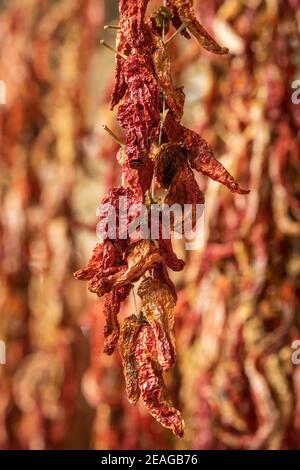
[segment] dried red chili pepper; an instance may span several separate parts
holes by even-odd
[[[103,242],[103,258],[102,262],[101,269],[105,270],[114,266],[118,266],[122,264],[123,256],[123,252],[121,244],[117,241],[112,241],[108,239]]]
[[[148,240],[141,240],[127,249],[125,256],[126,264],[121,266],[114,266],[105,270],[100,270],[89,282],[88,287],[90,291],[96,293],[100,297],[115,288],[127,285],[138,280],[141,276],[155,265],[161,261],[162,257],[154,243]]]
[[[97,273],[101,267],[103,262],[103,256],[104,246],[102,243],[98,243],[95,247],[91,258],[85,266],[79,270],[74,273],[74,275],[77,279],[82,280],[91,280]]]
[[[171,207],[175,204],[179,204],[183,209],[185,205],[190,204],[192,209],[191,213],[186,214],[186,217],[191,217],[192,226],[195,226],[196,220],[196,207],[200,204],[204,204],[204,197],[195,179],[193,172],[187,159],[187,150],[183,144],[168,143],[153,149],[151,156],[154,162],[154,174],[159,185],[168,190],[164,202]],[[177,228],[182,231],[181,222]],[[174,217],[172,217],[172,222],[174,225]],[[183,213],[182,224],[184,220],[184,215]]]
[[[123,64],[123,69],[124,79],[126,83],[126,91],[123,103],[119,106],[118,113],[118,121],[123,128],[126,129],[126,152],[128,157],[129,163],[132,168],[139,168],[149,153],[151,141],[156,138],[158,134],[160,119],[159,109],[160,89],[153,75],[153,66],[151,57],[137,52],[128,57]]]
[[[104,336],[105,340],[104,345],[104,352],[109,355],[112,354],[118,341],[120,329],[118,320],[117,316],[120,309],[121,303],[125,301],[129,294],[132,287],[130,284],[125,286],[113,289],[110,293],[105,296],[105,301],[103,311],[104,315],[106,319],[106,323],[104,329]]]
[[[211,148],[208,143],[195,132],[186,128],[178,123],[168,114],[166,118],[164,129],[169,139],[173,142],[184,146],[187,151],[189,160],[192,168],[227,186],[231,191],[240,194],[248,194],[249,190],[242,189],[221,163],[215,157]]]
[[[185,152],[184,154],[185,149],[184,145],[179,143],[168,142],[163,144],[160,146],[152,146],[150,157],[154,164],[154,174],[157,182],[162,188],[167,189],[169,188],[172,182],[175,177],[180,171],[186,167],[187,163],[187,158]]]
[[[138,0],[137,2],[130,0],[125,2],[121,2],[119,7],[120,11],[120,29],[117,35],[117,49],[115,73],[115,83],[110,105],[111,109],[118,104],[125,94],[127,87],[126,79],[124,73],[124,58],[131,54],[132,48],[147,50],[147,46],[151,45],[151,38],[149,29],[143,21],[147,5],[150,0]]]
[[[159,46],[156,50],[153,55],[153,63],[156,76],[159,84],[165,95],[168,110],[168,112],[172,112],[173,117],[179,121],[181,120],[183,114],[183,110],[185,98],[183,87],[176,87],[173,82],[172,78],[171,69],[171,58],[168,52],[168,50],[163,44],[160,40]]]
[[[141,310],[143,317],[150,325],[154,333],[156,341],[157,360],[161,367],[165,370],[173,366],[175,361],[176,353],[174,330],[174,318],[175,300],[168,286],[160,283],[159,281],[149,277],[143,280],[138,289],[138,294],[141,299]]]
[[[127,42],[125,33],[121,26],[121,28],[117,35],[117,52],[115,62],[115,79],[114,86],[111,97],[110,106],[111,110],[121,101],[125,94],[127,86],[125,80],[123,73],[123,65],[124,57],[126,57],[130,50],[129,46]]]
[[[135,355],[138,373],[138,383],[141,393],[142,400],[150,414],[163,426],[172,430],[175,435],[182,437],[184,432],[183,430],[184,424],[181,418],[179,411],[174,408],[167,394],[162,374],[162,370],[158,363],[157,358],[156,339],[154,333],[149,325],[144,325],[139,333],[136,346]]]
[[[201,46],[207,50],[216,54],[227,54],[229,51],[229,49],[225,47],[221,47],[212,37],[202,25],[198,22],[193,6],[193,0],[168,0],[167,5],[172,6],[172,10],[176,12],[176,18],[179,17],[182,24],[186,25],[189,32],[191,32],[198,41]]]
[[[123,369],[125,380],[127,396],[130,403],[134,404],[138,401],[140,394],[140,390],[138,384],[138,375],[135,354],[136,345],[139,333],[143,325],[134,314],[124,319],[124,321],[121,328],[119,340],[119,348],[122,361]]]
[[[166,267],[167,267],[176,272],[180,271],[184,268],[185,264],[184,260],[179,259],[174,251],[172,246],[172,242],[170,238],[169,239],[165,238],[164,239],[162,235],[161,236],[159,240],[159,246],[163,261]],[[171,221],[172,223],[172,219],[171,217]]]
[[[118,240],[120,244],[126,245],[128,226],[140,215],[141,207],[143,200],[142,194],[140,192],[134,191],[129,187],[125,188],[122,186],[110,189],[107,195],[102,201],[100,207],[101,210],[97,227],[99,231],[103,231],[106,236]],[[116,248],[116,243],[113,244]],[[110,235],[110,229],[112,232]]]
[[[202,204],[204,204],[204,197],[196,181],[192,170],[187,166],[173,181],[169,189],[165,198],[165,203],[171,207],[175,204],[178,204],[184,208],[189,206],[189,209],[184,212],[180,220],[176,220],[176,217],[172,217],[173,226],[173,230],[184,234],[184,224],[193,228],[195,227],[197,220],[201,215],[201,212],[197,213],[197,207]]]
[[[144,162],[141,168],[137,169],[131,168],[129,159],[126,150],[126,146],[120,148],[118,152],[116,157],[121,167],[124,176],[129,186],[134,189],[136,195],[140,200],[144,200],[144,196],[146,191],[150,189],[151,184],[153,176],[153,163],[150,158],[145,157]]]
[[[162,283],[167,284],[176,302],[177,296],[175,287],[172,281],[169,276],[167,268],[165,264],[166,263],[161,262],[161,263],[156,264],[153,269],[153,277],[158,280]]]
[[[120,6],[120,19],[121,29],[124,24],[126,31],[126,36],[131,48],[143,50],[143,48],[147,48],[148,45],[151,44],[151,32],[147,26],[144,20],[147,6],[148,6],[149,0],[128,0],[125,2],[121,1]]]
[[[92,282],[94,278],[96,278],[103,272],[109,271],[110,273],[118,271],[118,270],[122,264],[122,249],[117,241],[106,240],[101,244],[97,244],[93,252],[92,257],[83,268],[75,272],[74,275],[77,279],[82,280],[86,280]]]

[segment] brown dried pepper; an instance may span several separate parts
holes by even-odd
[[[150,325],[154,333],[156,340],[157,359],[162,368],[165,370],[173,366],[175,361],[176,353],[174,330],[174,318],[175,300],[168,286],[160,283],[159,281],[149,277],[143,280],[138,289],[138,294],[141,299],[141,310],[143,317]]]
[[[159,46],[156,50],[153,55],[153,63],[156,76],[159,84],[165,94],[168,112],[172,112],[172,114],[179,122],[183,115],[183,110],[185,98],[185,95],[182,87],[176,87],[173,82],[172,78],[171,69],[171,58],[169,54],[168,50],[163,44],[160,40]]]
[[[140,395],[140,390],[138,386],[138,376],[136,363],[135,352],[138,335],[142,327],[142,324],[134,314],[124,319],[124,321],[121,328],[119,340],[119,348],[122,361],[124,375],[127,395],[128,399],[131,404],[135,404],[138,400]]]
[[[186,149],[189,161],[192,168],[221,183],[227,187],[233,192],[240,194],[248,194],[249,190],[242,189],[221,163],[215,157],[211,148],[208,143],[195,132],[182,126],[168,114],[166,118],[164,129],[167,136],[174,143],[182,144]]]
[[[189,32],[193,34],[198,41],[201,46],[207,50],[216,54],[226,54],[230,51],[226,47],[222,47],[218,44],[201,24],[197,19],[196,16],[193,5],[193,0],[168,0],[167,5],[171,7],[175,13],[175,18],[179,18],[182,24],[186,25]]]
[[[126,255],[126,264],[118,267],[114,267],[103,270],[96,274],[89,282],[88,288],[92,292],[96,293],[100,297],[106,293],[110,292],[113,288],[124,286],[136,281],[146,272],[150,269],[157,263],[161,261],[162,257],[156,245],[151,240],[141,240],[128,248]]]
[[[112,354],[118,341],[119,336],[120,328],[117,316],[120,310],[121,303],[125,301],[129,294],[132,287],[132,285],[128,285],[114,289],[110,293],[105,296],[105,300],[103,312],[106,320],[106,323],[104,329],[104,336],[105,340],[104,345],[104,352],[110,356]]]
[[[135,355],[138,373],[138,384],[140,389],[143,402],[150,414],[163,426],[172,430],[175,435],[182,437],[184,432],[184,424],[181,418],[179,411],[175,409],[168,396],[163,379],[162,370],[158,363],[157,358],[156,339],[153,331],[149,325],[143,325],[138,337],[136,346]]]

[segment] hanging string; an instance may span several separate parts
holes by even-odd
[[[159,139],[158,143],[160,147],[161,146],[162,138],[162,134],[163,130],[164,120],[166,108],[166,99],[164,91],[163,93],[163,97],[162,116],[160,124]],[[162,38],[163,44],[165,41],[165,33],[166,35],[165,26],[165,21],[163,18],[162,31]],[[151,193],[152,197],[154,197],[155,187],[155,179],[153,176],[151,187]],[[166,0],[163,1],[163,6],[166,7]]]

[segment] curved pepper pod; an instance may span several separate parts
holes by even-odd
[[[162,370],[157,361],[156,340],[154,333],[150,325],[145,324],[139,332],[135,353],[138,375],[138,383],[141,393],[141,397],[144,404],[151,415],[163,426],[172,430],[175,435],[182,437],[184,433],[184,424],[179,411],[175,408],[168,396],[163,379]]]
[[[125,319],[122,325],[118,344],[122,361],[124,377],[125,377],[126,391],[128,399],[131,404],[135,404],[138,400],[140,395],[140,390],[138,384],[138,375],[135,356],[135,351],[138,335],[143,325],[134,314]]]
[[[111,355],[114,351],[116,345],[118,341],[119,337],[120,328],[118,318],[118,314],[120,310],[121,303],[125,301],[129,294],[132,287],[132,285],[127,285],[122,287],[114,289],[110,293],[105,296],[105,300],[103,312],[106,320],[106,323],[104,327],[104,351],[107,355]]]
[[[143,280],[138,289],[138,294],[141,299],[141,311],[145,320],[148,322],[152,329],[155,337],[156,342],[157,360],[161,367],[165,370],[173,366],[176,358],[176,351],[174,329],[174,319],[175,301],[172,293],[168,286],[161,283],[157,280],[149,277]]]
[[[126,255],[126,265],[109,268],[106,270],[102,270],[93,277],[89,282],[88,287],[90,291],[95,293],[100,297],[113,289],[127,285],[138,280],[150,269],[162,260],[162,257],[156,245],[150,240],[141,240],[128,248]]]
[[[230,51],[227,47],[221,47],[197,19],[193,5],[193,0],[168,0],[167,4],[170,6],[175,13],[175,17],[180,19],[181,23],[185,25],[190,33],[195,37],[200,45],[205,49],[210,52],[221,55],[226,54]]]

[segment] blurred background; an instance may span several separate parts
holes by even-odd
[[[176,327],[178,355],[177,366],[165,377],[174,402],[182,412],[186,425],[185,438],[177,439],[157,424],[140,402],[135,408],[127,402],[119,353],[110,357],[103,355],[103,322],[101,302],[88,293],[86,285],[75,280],[71,274],[88,259],[97,240],[95,232],[97,205],[109,187],[120,182],[120,171],[115,160],[117,145],[100,127],[105,123],[121,138],[122,134],[108,105],[113,82],[114,54],[98,45],[102,37],[113,46],[116,32],[103,31],[103,25],[118,22],[118,0],[0,0],[0,79],[6,88],[6,103],[0,104],[0,340],[6,343],[6,365],[0,365],[0,449],[300,449],[300,366],[292,358],[294,341],[300,338],[299,297],[300,253],[300,178],[299,173],[300,105],[292,102],[292,83],[300,77],[300,0],[195,0],[195,7],[202,22],[231,53],[226,57],[216,57],[200,49],[195,41],[178,37],[171,45],[174,81],[186,91],[185,124],[202,134],[213,147],[217,156],[244,187],[252,189],[248,197],[235,196],[215,182],[199,176],[198,181],[205,194],[205,246],[201,252],[185,252],[179,244],[176,251],[187,263],[185,270],[173,276],[178,292]],[[130,301],[122,310],[121,317],[133,312]],[[151,0],[149,12],[163,2]]]

